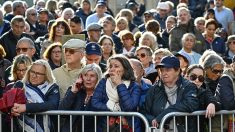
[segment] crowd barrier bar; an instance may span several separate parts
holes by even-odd
[[[82,116],[82,131],[85,132],[84,127],[84,117],[87,116],[94,116],[94,121],[95,126],[94,127],[96,128],[97,124],[97,116],[106,116],[108,122],[109,116],[119,116],[121,121],[122,116],[127,116],[132,117],[132,126],[134,126],[134,119],[136,117],[140,118],[143,122],[145,126],[145,132],[148,132],[150,127],[149,128],[149,124],[147,120],[141,113],[135,112],[103,112],[85,111],[66,111],[56,110],[54,111],[50,111],[38,113],[33,113],[34,115],[34,120],[35,126],[36,126],[36,121],[37,115],[42,115],[46,117],[45,125],[46,124],[48,124],[48,116],[52,115],[56,115],[58,117],[57,121],[58,125],[58,132],[60,132],[60,116],[65,115],[71,116],[70,117],[70,132],[72,132],[72,116],[74,115],[78,115]],[[0,111],[0,132],[2,132],[2,115]],[[13,132],[13,119],[11,119],[11,132]],[[45,129],[45,132],[49,132],[49,130],[47,129]],[[107,126],[107,131],[109,131],[108,124]],[[23,124],[23,126],[23,132],[25,129]],[[120,121],[120,128],[122,124]],[[134,127],[132,131],[135,132]],[[24,120],[24,115],[23,118],[23,123],[25,119]],[[35,127],[34,129],[36,132],[36,127]],[[95,128],[95,131],[95,132],[98,131]],[[121,128],[120,131],[121,132]]]

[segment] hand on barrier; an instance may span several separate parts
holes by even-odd
[[[214,116],[215,114],[215,105],[212,103],[210,103],[207,107],[205,116],[206,118],[210,118]]]
[[[159,125],[156,119],[152,120],[152,127],[154,127],[158,128],[159,126]]]
[[[14,103],[14,105],[11,110],[11,114],[14,116],[18,116],[22,113],[26,111],[26,106],[27,105],[23,104]]]

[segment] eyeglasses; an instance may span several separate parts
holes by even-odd
[[[80,51],[76,49],[71,49],[65,48],[65,53],[69,52],[71,54],[75,54],[73,53]]]
[[[33,13],[28,15],[35,16],[38,14],[34,13]]]
[[[223,72],[223,70],[221,70],[211,69],[211,71],[215,74],[219,74],[217,73],[222,74]]]
[[[195,81],[197,79],[201,82],[205,81],[204,80],[204,76],[202,75],[197,76],[196,74],[191,74],[189,77],[189,78],[191,81]]]
[[[30,69],[29,73],[36,76],[44,76],[46,74],[38,72],[31,70]]]
[[[144,58],[146,57],[146,54],[144,53],[140,53],[142,54],[137,54],[137,57],[141,56],[139,57]]]
[[[232,42],[228,42],[228,44],[231,44],[235,45],[235,41],[230,41]]]
[[[16,52],[19,53],[20,51],[25,52],[29,51],[27,50],[29,49],[33,49],[31,48],[16,48]]]
[[[16,72],[24,72],[28,69],[26,68],[24,69],[16,69]]]
[[[53,54],[57,54],[63,52],[61,51],[52,51]]]

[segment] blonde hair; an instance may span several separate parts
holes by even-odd
[[[50,67],[49,63],[46,61],[42,59],[40,59],[36,61],[32,63],[32,64],[27,71],[24,78],[23,77],[22,82],[26,83],[27,82],[29,81],[29,73],[33,65],[40,65],[44,66],[46,70],[45,72],[46,76],[45,74],[46,78],[46,82],[47,80],[49,84],[54,83],[56,82],[55,78]]]

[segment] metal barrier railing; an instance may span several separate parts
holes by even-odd
[[[197,131],[199,132],[200,130],[200,119],[202,115],[204,116],[206,111],[196,111],[192,113],[176,112],[169,113],[163,117],[159,128],[160,132],[164,132],[165,131],[164,126],[167,121],[169,118],[173,118],[173,131],[175,132],[177,131],[176,126],[176,117],[183,117],[186,119],[184,120],[185,128],[186,132],[188,131],[188,121],[189,115],[191,119],[192,115],[194,117],[196,117],[197,122],[194,123],[197,123]],[[208,119],[209,120],[208,125],[209,132],[213,131],[212,130],[212,120],[216,119],[215,118],[219,119],[220,123],[220,132],[223,132],[224,126],[224,117],[227,115],[232,115],[232,130],[230,131],[234,132],[235,131],[234,118],[235,110],[230,111],[224,110],[222,110],[215,113],[216,116]],[[226,120],[227,121],[228,121],[227,117]]]
[[[57,116],[58,132],[60,132],[61,129],[60,128],[61,124],[60,123],[61,116],[66,116],[66,115],[70,117],[70,132],[72,132],[72,116],[77,115],[83,116],[82,117],[82,132],[84,132],[87,130],[84,130],[84,121],[85,123],[84,117],[87,116],[94,116],[94,122],[95,126],[93,127],[96,128],[97,124],[97,117],[105,116],[107,117],[107,121],[108,123],[109,116],[118,116],[120,119],[125,116],[126,117],[132,117],[132,125],[133,127],[134,125],[135,118],[137,117],[142,120],[145,126],[145,131],[148,132],[150,127],[149,128],[149,124],[146,118],[141,114],[137,112],[102,112],[84,111],[59,111],[55,110],[57,111],[50,111],[39,113],[35,113],[30,115],[34,115],[34,121],[35,123],[38,115],[43,115],[41,116],[46,117],[46,119],[44,123],[46,124],[50,123],[48,121],[48,117],[51,115],[55,115]],[[3,121],[2,120],[2,115],[0,111],[0,132],[2,132],[2,125]],[[11,119],[11,132],[13,132],[13,119]],[[23,124],[22,128],[24,132],[25,130],[25,128]],[[43,131],[48,132],[49,132],[48,128]],[[107,126],[107,132],[109,131],[108,124]],[[134,127],[132,129],[133,132],[135,132],[135,131]],[[25,120],[23,115],[23,117],[23,123]],[[120,129],[122,124],[120,121]],[[36,131],[36,128],[34,128],[34,131]],[[96,132],[97,130],[95,128],[95,131]],[[120,131],[121,132],[121,128]]]

